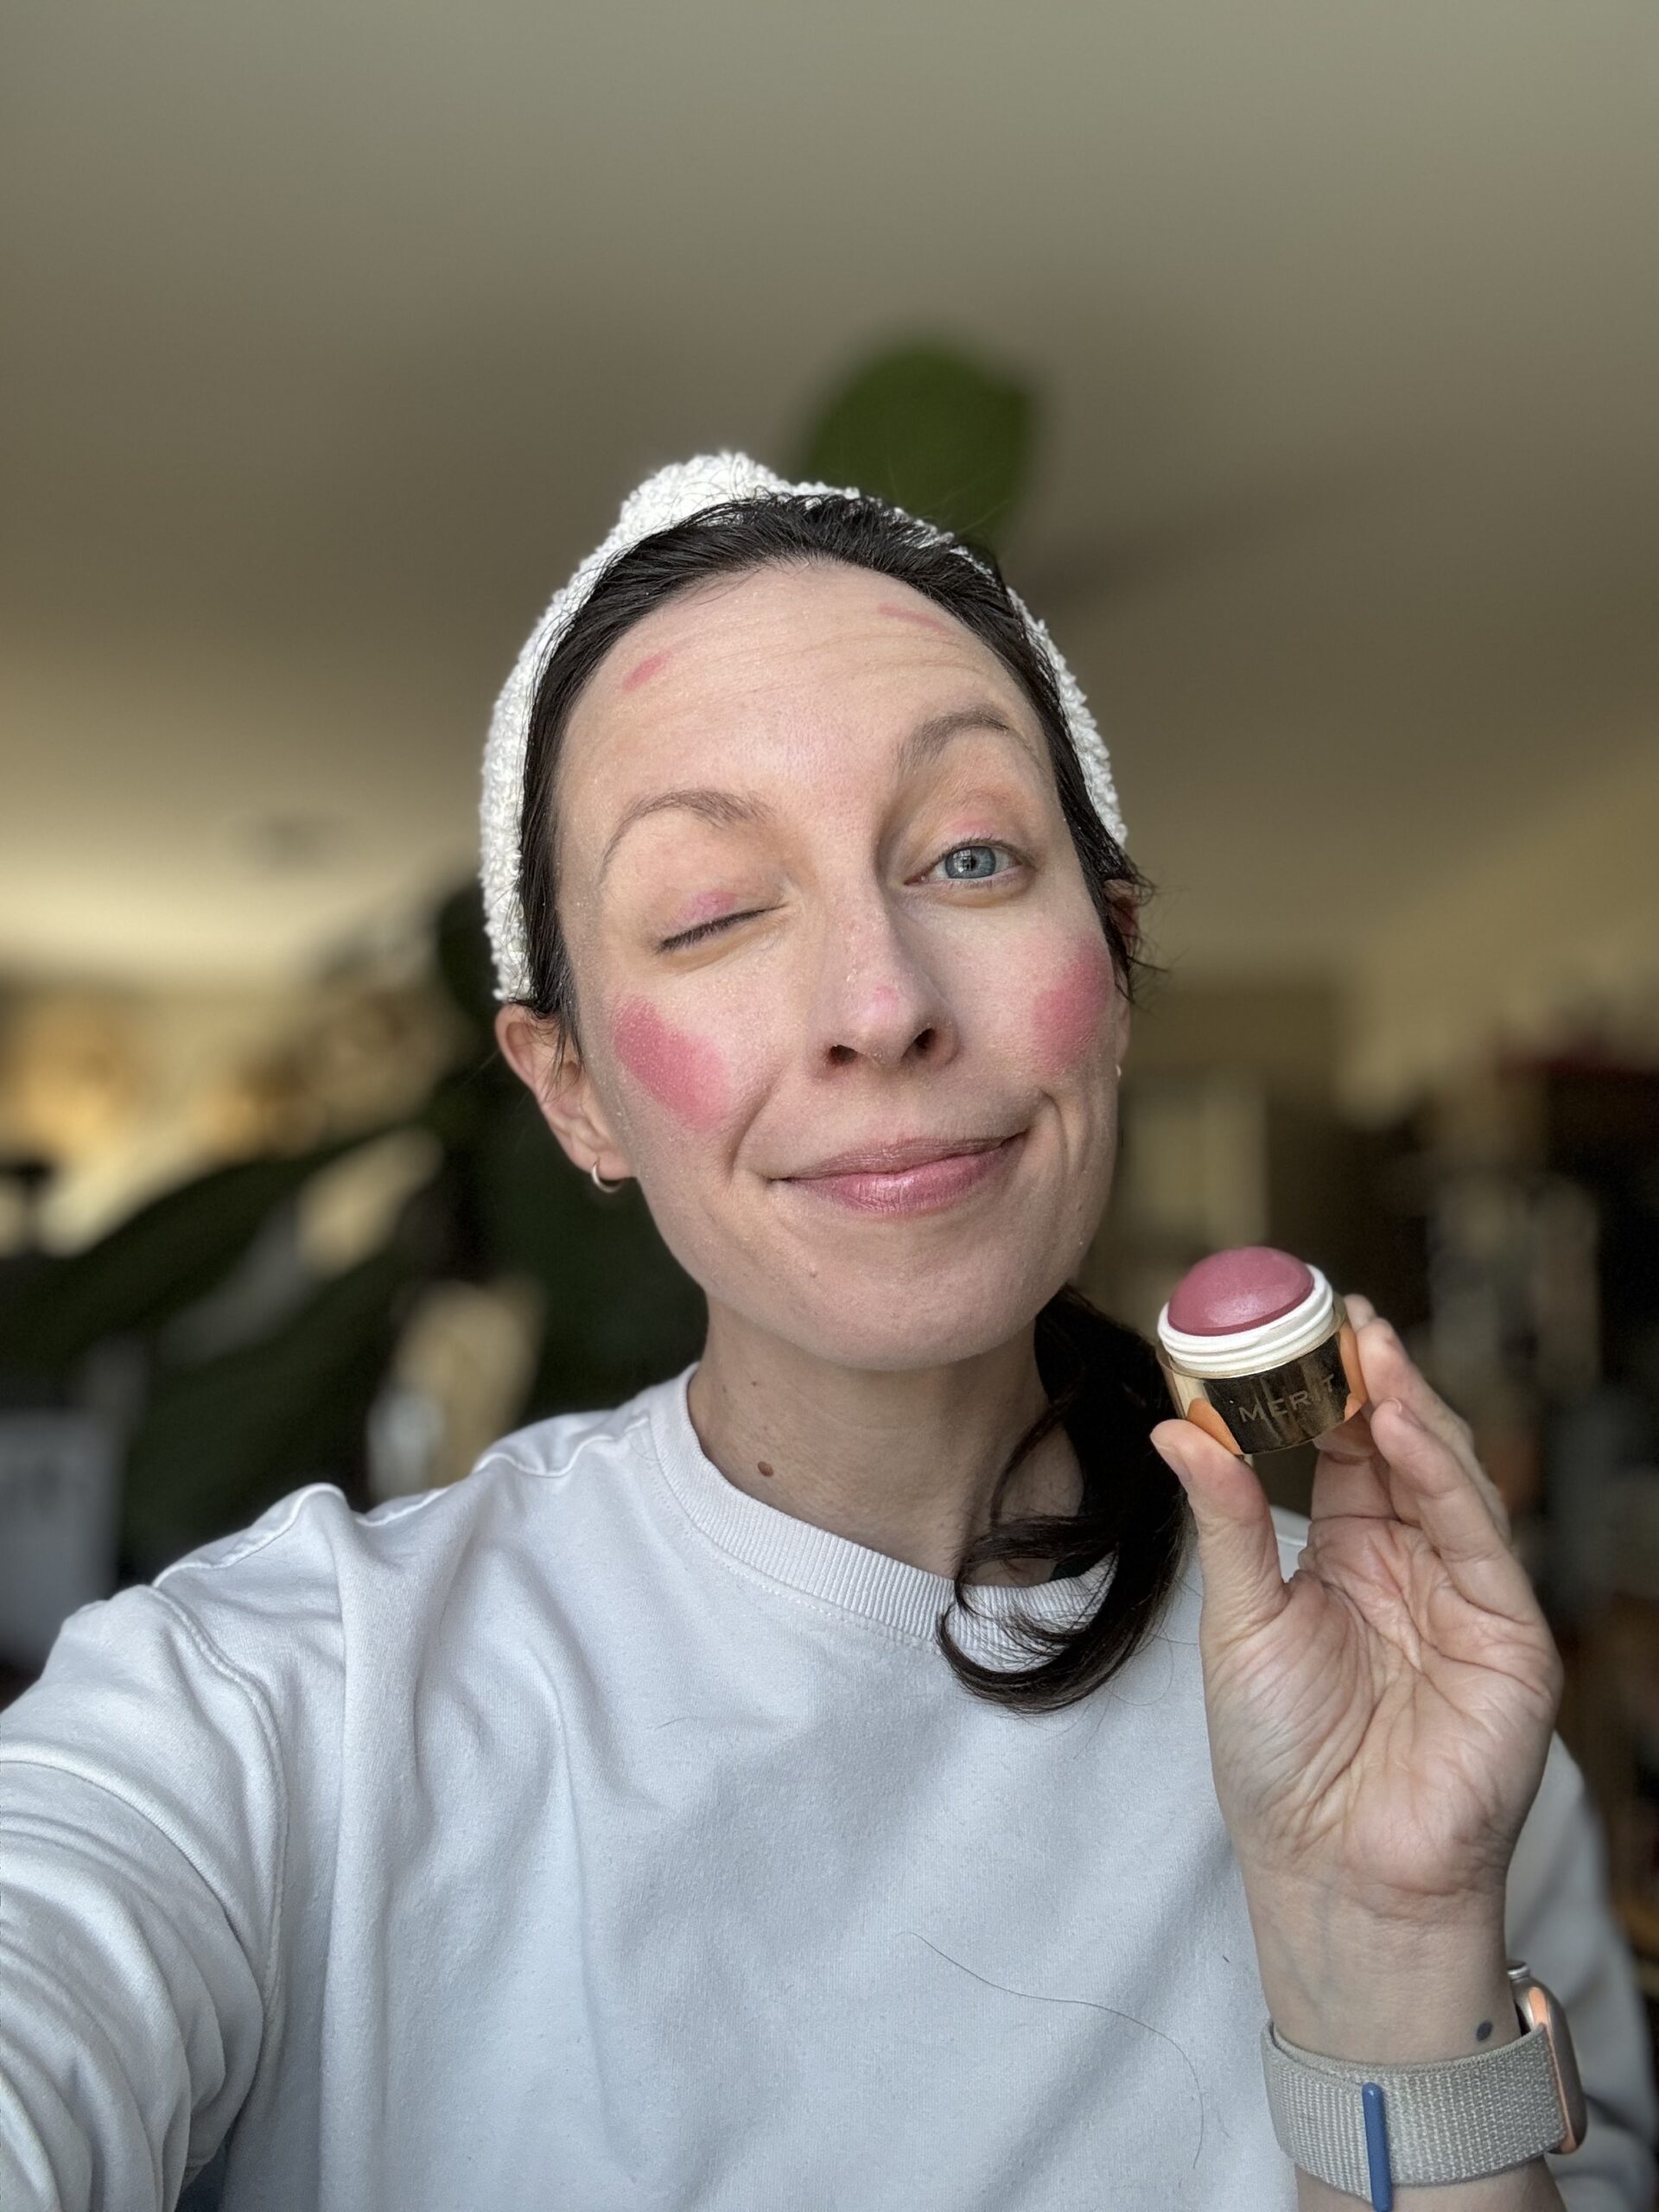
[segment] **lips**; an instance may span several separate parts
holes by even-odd
[[[941,1160],[994,1150],[1007,1141],[1007,1134],[957,1139],[920,1137],[885,1144],[868,1145],[830,1157],[785,1179],[801,1181],[849,1175],[893,1173]]]
[[[806,1174],[781,1179],[784,1188],[799,1190],[809,1206],[829,1205],[852,1214],[893,1218],[937,1213],[967,1201],[970,1197],[1001,1187],[1023,1141],[1023,1131],[1005,1137],[929,1138],[864,1147],[824,1161]]]

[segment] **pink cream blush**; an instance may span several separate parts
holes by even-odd
[[[633,666],[624,678],[620,688],[623,693],[630,693],[644,684],[660,671],[671,656],[672,648],[664,648],[647,655]]]
[[[617,1059],[649,1095],[689,1128],[703,1131],[716,1125],[726,1111],[728,1085],[724,1061],[710,1040],[670,1024],[646,999],[632,996],[620,1001],[612,1017],[612,1041]]]
[[[1252,1246],[1224,1250],[1200,1262],[1182,1279],[1168,1303],[1168,1319],[1171,1327],[1186,1335],[1220,1336],[1263,1325],[1294,1311],[1314,1290],[1313,1276],[1304,1262],[1275,1248]]]
[[[947,638],[952,634],[950,626],[945,621],[920,610],[896,603],[878,602],[878,612],[891,618],[918,626],[927,627]]]
[[[1075,1065],[1095,1042],[1112,998],[1115,977],[1109,950],[1103,943],[1082,944],[1072,954],[1055,982],[1037,993],[1033,1001],[1032,1037],[1035,1058],[1042,1070],[1055,1076]]]

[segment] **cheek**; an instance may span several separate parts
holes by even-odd
[[[627,997],[618,1005],[612,1020],[612,1044],[617,1060],[649,1095],[689,1128],[703,1131],[715,1126],[726,1112],[728,1087],[725,1063],[712,1042],[667,1022],[646,1000]]]
[[[1116,980],[1108,948],[1103,943],[1080,945],[1072,952],[1052,982],[1036,993],[1032,1004],[1030,1037],[1034,1062],[1044,1075],[1055,1077],[1071,1070],[1096,1046],[1115,997]]]

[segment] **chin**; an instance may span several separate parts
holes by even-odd
[[[828,1224],[818,1236],[762,1234],[746,1248],[707,1235],[708,1221],[657,1217],[665,1242],[708,1298],[760,1332],[830,1363],[878,1372],[936,1368],[979,1357],[1014,1340],[1077,1271],[1093,1236],[1096,1210],[1027,1204],[1008,1218],[963,1222],[946,1234],[942,1217],[910,1227]]]
[[[1007,1268],[993,1280],[953,1285],[847,1279],[828,1286],[822,1274],[810,1284],[796,1283],[793,1296],[775,1295],[753,1316],[762,1325],[819,1358],[872,1371],[902,1371],[944,1366],[978,1357],[1006,1344],[1022,1332],[1067,1278],[1055,1275],[1051,1267],[1027,1274]]]
[[[874,1336],[852,1328],[842,1334],[821,1334],[815,1342],[804,1336],[798,1341],[817,1357],[839,1366],[866,1372],[912,1372],[952,1366],[997,1350],[1020,1332],[1034,1319],[1034,1312],[1010,1317],[1005,1326],[976,1331],[966,1328],[931,1333],[917,1331],[899,1335],[890,1331]]]

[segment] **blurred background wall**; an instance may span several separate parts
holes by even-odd
[[[1563,1726],[1604,1806],[1621,1910],[1659,1987],[1659,694],[1657,22],[1636,0],[1154,6],[709,0],[698,10],[348,0],[252,10],[166,1],[9,11],[0,76],[0,1686],[26,1680],[64,1611],[321,1478],[363,1503],[457,1477],[492,1435],[544,1411],[608,1402],[695,1356],[700,1313],[632,1194],[605,1202],[567,1168],[494,1056],[471,873],[479,752],[491,702],[534,614],[649,467],[721,443],[884,490],[985,535],[1074,664],[1109,737],[1165,977],[1137,1019],[1118,1189],[1088,1285],[1143,1326],[1188,1262],[1223,1242],[1282,1240],[1379,1300],[1477,1429],[1570,1662]],[[1281,1498],[1305,1504],[1308,1469],[1292,1455],[1262,1471]]]

